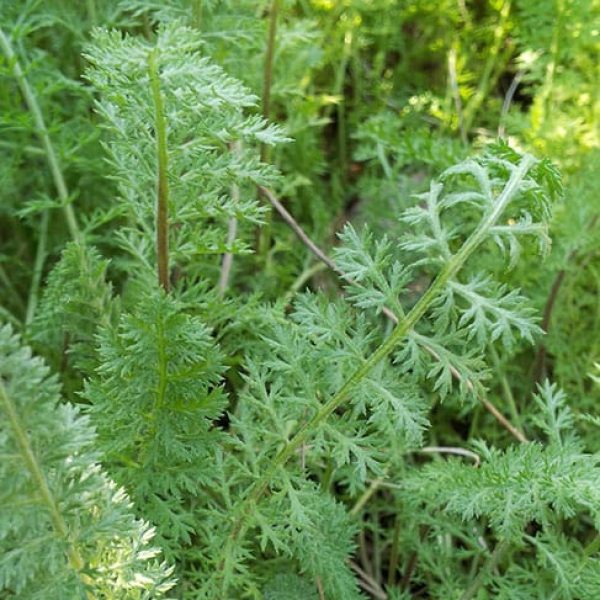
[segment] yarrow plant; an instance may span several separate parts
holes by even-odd
[[[556,166],[517,141],[484,139],[495,82],[506,79],[515,16],[509,2],[480,9],[438,7],[439,15],[420,0],[405,8],[385,0],[340,3],[275,1],[250,3],[127,0],[83,5],[61,12],[62,2],[0,7],[4,22],[0,36],[3,123],[10,123],[0,151],[19,149],[1,168],[12,199],[0,212],[0,287],[4,292],[0,314],[0,599],[138,598],[294,600],[539,598],[592,600],[600,596],[600,472],[594,378],[594,346],[581,342],[585,366],[558,365],[550,324],[561,282],[570,275],[570,264],[594,271],[595,234],[558,229],[561,269],[547,301],[536,289],[557,216],[574,209],[563,202],[563,181]],[[443,100],[437,86],[415,95],[431,78],[416,48],[401,46],[386,21],[393,16],[406,39],[423,37],[431,53],[446,48]],[[466,49],[439,29],[439,19],[464,26]],[[414,82],[400,89],[406,56],[415,61]],[[544,376],[566,372],[569,394]],[[501,125],[511,128],[509,97],[502,106]],[[63,72],[53,91],[41,85],[49,75]],[[581,306],[594,294],[590,282],[582,284]],[[468,74],[482,63],[481,81],[474,85]],[[578,216],[594,226],[592,204]],[[35,162],[37,170],[23,168],[22,157]],[[60,104],[76,107],[72,120]]]

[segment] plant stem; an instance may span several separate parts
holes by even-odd
[[[563,267],[557,273],[554,279],[544,308],[541,326],[542,330],[547,334],[549,333],[553,312],[558,296],[567,274],[569,264],[577,257],[579,249],[575,248],[566,256]],[[533,384],[540,383],[546,375],[546,347],[544,342],[540,341],[533,363]],[[595,228],[600,216],[596,215],[588,222],[585,233]]]
[[[386,467],[382,476],[378,478],[371,482],[370,486],[366,489],[356,502],[352,508],[349,512],[349,515],[353,517],[357,516],[373,495],[379,488],[384,482],[387,475],[387,467]]]
[[[192,5],[192,21],[194,28],[200,29],[202,25],[203,15],[203,0],[193,0]]]
[[[272,0],[269,13],[269,26],[263,78],[262,109],[263,118],[267,120],[270,118],[271,110],[271,96],[273,76],[273,68],[276,38],[277,22],[280,0]],[[266,257],[269,247],[271,239],[271,233],[272,211],[269,209],[265,216],[265,222],[260,231],[258,252],[261,257]],[[262,142],[260,150],[260,160],[263,162],[269,162],[269,145]]]
[[[498,564],[507,550],[509,546],[505,540],[497,544],[493,552],[476,577],[469,586],[463,593],[459,600],[469,600],[475,596],[480,588],[483,584],[487,576]]]
[[[388,572],[387,587],[390,588],[395,585],[396,579],[396,573],[398,566],[400,534],[401,526],[401,520],[399,515],[396,514],[394,531],[393,535],[388,567]]]
[[[3,267],[0,260],[0,280],[6,288],[7,292],[9,292],[15,304],[19,306],[19,308],[25,309],[23,300],[16,288]]]
[[[269,15],[269,26],[263,78],[262,109],[262,114],[265,119],[269,120],[271,112],[271,97],[273,74],[273,68],[276,37],[277,23],[279,8],[279,0],[272,0]],[[261,161],[265,162],[268,161],[269,145],[264,143],[261,146]]]
[[[477,89],[467,105],[464,112],[464,127],[466,132],[468,132],[480,107],[487,96],[493,83],[492,76],[494,73],[498,59],[501,57],[501,44],[505,37],[511,6],[510,0],[505,0],[500,10],[499,19],[494,31],[494,39]]]
[[[508,89],[504,98],[500,116],[498,130],[498,136],[502,138],[505,136],[505,122],[511,106],[514,95],[525,73],[524,68],[516,73]]]
[[[536,99],[539,109],[539,115],[535,121],[536,131],[540,131],[545,124],[550,108],[550,102],[554,88],[553,84],[556,71],[559,60],[559,54],[560,37],[563,33],[564,29],[563,19],[564,21],[565,5],[564,0],[557,0],[556,7],[556,12],[554,16],[554,26],[549,51],[550,60],[547,65],[544,79],[539,96],[539,100]]]
[[[63,211],[70,234],[74,241],[81,241],[81,235],[74,212],[69,200],[69,194],[59,162],[47,128],[38,102],[7,36],[0,28],[0,46],[12,68],[13,74],[24,98],[27,106],[33,118],[37,134],[44,148],[47,160]]]
[[[262,186],[258,186],[259,191],[271,204],[277,211],[284,220],[291,228],[306,247],[325,264],[333,271],[343,276],[343,274],[331,258],[326,255],[311,239],[292,216],[270,190]]]
[[[228,287],[233,263],[233,253],[228,250],[223,256],[219,281],[218,286],[219,295],[223,296]],[[230,247],[235,241],[237,233],[237,220],[234,216],[228,219],[227,246]],[[234,184],[232,192],[232,196],[236,196],[235,195],[233,190],[237,190],[237,196],[239,197],[239,188]]]
[[[509,408],[513,421],[520,430],[522,427],[521,420],[511,388],[507,378],[501,367],[499,356],[493,344],[489,344],[489,348],[493,363],[500,381],[504,396]]]
[[[600,549],[600,534],[598,534],[584,549],[583,553],[584,557],[588,558],[589,557]]]
[[[270,190],[258,185],[259,192],[268,200],[307,248],[329,268],[347,282],[352,284],[353,282],[322,249],[317,246],[301,227],[291,214],[286,209]],[[465,383],[469,390],[476,394],[479,400],[501,425],[509,431],[519,442],[524,443],[528,441],[522,432],[510,423],[486,397],[481,389],[478,393],[470,380],[464,380],[459,371],[450,366],[451,372],[454,378]],[[399,318],[392,310],[384,306],[382,311],[384,315],[394,323],[398,324]],[[440,357],[433,349],[424,342],[421,343],[424,349],[439,362]],[[413,331],[412,335],[417,338],[421,338]]]
[[[82,557],[70,538],[68,527],[60,511],[58,503],[54,497],[31,445],[27,433],[27,428],[21,423],[16,406],[8,394],[0,377],[0,401],[8,418],[8,422],[14,436],[23,461],[34,481],[41,499],[48,511],[54,529],[65,542],[67,549],[66,553],[71,567],[78,572],[83,581],[87,583],[87,577],[81,572],[85,564]]]
[[[158,49],[154,49],[149,55],[148,60],[149,76],[155,111],[155,126],[157,149],[157,204],[156,227],[156,248],[159,285],[168,293],[170,287],[169,274],[168,214],[169,196],[167,139],[167,130],[163,99],[161,94],[158,61]]]
[[[495,417],[502,426],[506,428],[520,443],[528,443],[528,438],[507,419],[484,395],[479,395],[480,400],[488,411]]]
[[[454,44],[448,54],[448,63],[449,83],[452,96],[454,101],[461,141],[465,144],[467,143],[467,135],[464,124],[462,104],[460,94],[460,89],[458,84],[457,69],[457,44]]]
[[[420,449],[416,452],[428,454],[453,454],[451,455],[461,456],[472,459],[475,467],[479,466],[481,461],[480,456],[472,451],[460,447],[444,446],[428,446]]]
[[[87,14],[90,22],[92,26],[95,26],[97,22],[97,12],[95,2],[95,0],[86,0]]]
[[[323,270],[327,269],[327,265],[321,262],[315,262],[312,266],[306,269],[298,276],[284,296],[286,304],[289,304],[296,293],[315,275]]]
[[[353,31],[350,29],[344,33],[344,41],[342,57],[336,77],[336,95],[342,97],[336,106],[337,118],[337,133],[339,158],[342,182],[346,182],[348,174],[348,168],[346,136],[346,98],[343,94],[344,83],[346,78],[346,73],[352,53],[353,41]]]
[[[44,262],[45,262],[49,215],[49,211],[45,210],[41,215],[40,224],[39,236],[29,295],[25,320],[25,324],[28,325],[33,321],[37,304]]]
[[[429,287],[406,316],[400,321],[391,334],[364,362],[330,399],[305,423],[273,459],[262,476],[252,485],[246,498],[242,500],[238,507],[238,514],[225,547],[225,552],[230,551],[240,537],[244,535],[246,528],[246,521],[252,508],[267,491],[271,482],[279,468],[283,467],[315,430],[348,399],[351,392],[372,370],[376,365],[390,354],[394,349],[408,334],[426,313],[452,278],[457,274],[467,260],[484,240],[487,236],[490,228],[495,224],[517,192],[521,183],[535,160],[531,155],[525,155],[512,173],[510,178],[491,209],[457,253],[451,257]],[[223,582],[226,593],[226,578]]]
[[[229,284],[233,260],[233,253],[228,250],[223,256],[219,281],[218,286],[219,294],[223,296]],[[227,246],[231,247],[235,241],[237,233],[237,219],[231,216],[228,221]],[[231,198],[235,206],[237,206],[240,196],[239,186],[234,182],[230,187]],[[236,154],[240,154],[240,142],[235,142],[231,148],[232,152]]]

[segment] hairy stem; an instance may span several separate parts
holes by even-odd
[[[266,198],[295,233],[303,244],[328,267],[351,285],[353,280],[347,276],[323,250],[316,245],[271,191],[259,185],[259,192]],[[476,394],[479,400],[501,425],[515,437],[519,442],[524,443],[528,441],[522,432],[510,423],[485,396],[482,390],[477,391],[470,380],[465,381],[458,370],[451,367],[452,376],[459,381],[464,381],[469,390]],[[384,306],[382,313],[394,323],[398,324],[399,318],[392,310]],[[426,351],[435,359],[439,361],[440,357],[432,348],[425,343],[421,343]]]
[[[84,560],[70,538],[68,527],[60,511],[59,505],[55,499],[29,440],[26,427],[21,421],[16,407],[13,401],[9,396],[3,383],[0,378],[0,402],[7,416],[9,426],[12,431],[23,461],[34,481],[41,500],[47,509],[53,526],[58,535],[65,541],[66,551],[70,566],[79,573],[85,584],[87,578],[83,574]]]
[[[156,248],[159,285],[168,293],[170,287],[169,272],[168,210],[169,200],[168,165],[167,138],[167,129],[163,99],[161,94],[158,61],[158,50],[154,49],[149,55],[148,64],[151,88],[155,111],[155,126],[157,150],[157,204],[156,227]]]
[[[495,224],[517,192],[523,180],[534,161],[533,156],[525,155],[512,173],[510,178],[491,209],[464,244],[448,261],[432,283],[406,316],[398,323],[392,333],[354,373],[341,387],[296,433],[272,460],[263,474],[251,487],[246,497],[238,504],[237,515],[225,548],[225,553],[230,552],[237,542],[245,533],[250,512],[268,490],[270,484],[277,472],[295,454],[299,447],[305,444],[310,435],[322,425],[330,415],[346,402],[351,392],[372,370],[381,361],[389,355],[423,317],[446,287],[448,283],[460,270],[466,261],[481,244],[487,236],[490,228]],[[223,578],[223,593],[227,591],[227,579]]]

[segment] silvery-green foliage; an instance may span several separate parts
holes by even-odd
[[[360,235],[348,225],[341,236],[343,244],[335,253],[337,265],[346,278],[349,301],[359,307],[391,312],[396,321],[401,321],[415,301],[422,283],[418,281],[418,274],[443,271],[456,262],[470,236],[477,232],[480,251],[493,252],[495,245],[510,256],[509,264],[518,260],[521,243],[535,239],[543,252],[548,246],[549,198],[561,192],[560,180],[552,166],[543,161],[531,165],[518,184],[518,189],[509,190],[509,182],[519,167],[517,154],[504,145],[498,145],[485,154],[471,158],[445,170],[438,181],[433,181],[427,192],[417,195],[415,204],[401,214],[401,222],[408,230],[395,241],[384,236],[376,241],[366,228]],[[396,354],[397,369],[414,377],[424,376],[434,381],[434,390],[444,397],[458,381],[463,393],[476,391],[485,369],[483,359],[486,345],[498,341],[511,350],[518,335],[530,343],[540,332],[537,315],[517,289],[508,289],[479,268],[474,273],[468,260],[459,271],[451,276],[432,303],[429,315],[414,328]],[[508,203],[501,197],[508,193],[512,196]]]
[[[221,381],[223,357],[211,336],[211,330],[198,318],[186,314],[184,304],[156,290],[141,298],[134,311],[123,314],[117,327],[103,329],[100,338],[98,375],[86,385],[85,396],[91,403],[88,411],[98,432],[98,444],[104,465],[119,484],[124,486],[146,518],[156,525],[162,540],[174,550],[179,544],[189,544],[197,526],[190,503],[196,502],[216,481],[214,461],[222,435],[211,423],[223,413],[225,402]]]
[[[152,263],[152,250],[144,244],[144,238],[154,231],[157,170],[156,110],[151,88],[150,62],[156,66],[167,131],[168,183],[170,190],[171,252],[175,261],[182,267],[209,254],[220,254],[226,251],[242,252],[248,249],[239,236],[231,248],[226,243],[227,220],[231,217],[254,224],[260,221],[263,210],[255,198],[255,184],[271,184],[276,174],[274,169],[258,162],[256,148],[259,143],[273,144],[285,140],[280,130],[249,111],[258,99],[238,81],[227,74],[203,54],[203,40],[199,32],[176,22],[160,26],[156,38],[150,42],[115,31],[98,30],[85,56],[91,64],[86,76],[100,94],[97,110],[107,131],[106,145],[120,194],[129,210],[131,225],[122,235],[122,244]],[[232,198],[230,192],[233,183],[241,188],[239,199]]]
[[[500,450],[482,441],[472,443],[482,462],[478,468],[454,459],[412,470],[405,476],[398,494],[414,514],[447,514],[447,519],[434,521],[438,535],[456,535],[453,525],[455,517],[465,530],[477,531],[477,522],[485,522],[496,538],[496,543],[517,553],[503,577],[487,576],[500,598],[509,598],[510,590],[520,598],[543,597],[593,600],[600,592],[600,579],[597,575],[598,563],[578,541],[566,538],[561,531],[563,522],[579,518],[589,519],[597,530],[600,523],[600,455],[586,451],[573,428],[573,415],[564,393],[546,381],[538,390],[534,400],[539,411],[537,424],[545,439]],[[488,552],[475,540],[475,555]],[[424,522],[429,518],[416,517]]]
[[[164,597],[173,584],[170,580],[171,569],[158,558],[159,551],[150,545],[155,532],[146,522],[135,520],[131,504],[124,492],[110,480],[100,466],[95,433],[88,419],[73,406],[59,402],[60,385],[41,359],[34,357],[7,325],[0,329],[0,477],[2,481],[0,521],[0,596],[27,600],[69,598],[103,598],[144,599]]]
[[[68,365],[86,375],[91,374],[96,364],[95,356],[96,344],[95,336],[97,328],[100,324],[110,324],[116,312],[116,301],[113,297],[111,286],[107,281],[106,274],[108,263],[94,247],[74,242],[70,242],[65,248],[60,259],[48,276],[39,308],[30,327],[29,336],[36,348],[52,360],[52,364],[64,371]]]
[[[0,330],[0,405],[9,418],[0,423],[0,578],[0,598],[146,598],[288,600],[376,598],[595,600],[600,597],[597,428],[590,372],[597,359],[593,342],[598,283],[594,233],[593,160],[562,207],[563,250],[541,269],[538,254],[547,252],[550,199],[560,193],[560,179],[551,165],[498,144],[464,161],[496,129],[505,87],[521,82],[499,121],[512,140],[573,166],[597,143],[593,97],[594,2],[545,0],[543,16],[536,3],[502,1],[487,3],[377,0],[334,2],[283,0],[50,0],[0,1],[4,41],[0,63],[1,100],[0,309],[34,345],[60,374],[64,392],[7,330]],[[246,253],[263,216],[255,184],[267,185],[319,246],[335,245],[333,272],[321,269],[275,212],[260,236],[257,258],[236,257],[226,291],[216,286],[223,252]],[[543,307],[555,267],[566,277],[552,314],[545,372],[578,392],[571,409],[559,389],[545,384],[532,399],[531,342],[545,339],[527,297]],[[170,257],[158,292],[156,278],[156,203],[168,196]],[[24,91],[23,76],[36,97],[58,160],[48,162],[45,136]],[[61,210],[71,203],[82,239],[65,247]],[[272,153],[263,145],[283,140],[282,131],[264,122],[259,113],[279,122],[295,141]],[[178,581],[148,545],[152,526]],[[69,188],[57,201],[52,179],[60,172]],[[270,25],[275,25],[272,73],[267,72]],[[359,213],[370,227],[339,225]],[[228,235],[233,221],[240,225],[234,240]],[[65,401],[76,399],[85,418]],[[44,492],[44,477],[56,501]]]
[[[423,257],[440,273],[424,296],[428,304],[393,354],[373,365],[370,361],[388,342],[389,331],[378,315],[385,310],[401,327],[421,300],[414,284],[419,265],[403,266],[398,257],[407,254],[403,240],[375,239],[368,231],[358,234],[348,225],[342,236],[343,245],[336,253],[336,266],[346,280],[348,301],[330,302],[321,295],[306,293],[297,297],[289,317],[273,312],[260,333],[265,345],[246,360],[247,380],[230,423],[236,452],[231,458],[243,464],[234,470],[248,472],[248,481],[239,480],[238,500],[226,512],[238,525],[220,535],[214,525],[208,572],[216,571],[203,584],[207,598],[233,590],[248,590],[253,542],[245,538],[230,542],[240,529],[254,531],[262,550],[295,557],[301,572],[313,568],[298,548],[306,543],[302,526],[292,527],[290,538],[274,522],[313,524],[307,513],[298,512],[298,506],[316,503],[323,514],[334,509],[326,493],[333,486],[353,497],[366,487],[369,477],[380,476],[388,469],[401,470],[406,454],[421,446],[428,427],[427,410],[429,402],[448,393],[459,378],[461,397],[479,390],[486,344],[499,338],[509,345],[516,330],[528,338],[537,331],[533,317],[520,296],[486,280],[462,284],[463,271],[476,248],[496,251],[494,225],[520,209],[536,216],[538,227],[526,233],[544,234],[548,212],[537,205],[545,200],[544,166],[528,156],[509,156],[502,146],[445,172],[442,182],[433,183],[424,203],[406,213],[414,226],[408,236],[412,252]],[[350,597],[352,587],[336,588],[344,578],[343,556],[335,560],[338,579],[331,581],[314,571],[331,597]],[[467,221],[461,230],[455,230],[452,210],[475,197],[480,204],[476,218]],[[261,485],[271,493],[262,502],[246,503],[245,499]],[[300,431],[305,439],[285,464],[279,458],[294,442]],[[345,386],[352,391],[332,412],[325,409]],[[454,309],[446,299],[450,291],[463,294]],[[322,490],[315,489],[310,480],[315,477],[322,481]],[[469,306],[478,303],[485,309],[468,312]],[[434,381],[432,396],[425,380]]]
[[[279,573],[273,576],[266,585],[264,589],[264,594],[265,600],[318,600],[318,592],[311,584],[297,575],[292,571]]]

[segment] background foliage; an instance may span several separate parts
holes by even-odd
[[[408,0],[90,0],[0,1],[0,507],[0,598],[225,598],[304,599],[513,598],[594,599],[600,597],[599,471],[600,254],[598,182],[600,163],[600,3],[596,0]],[[160,244],[161,206],[168,212],[168,258]],[[167,278],[157,278],[157,264],[167,257]]]

